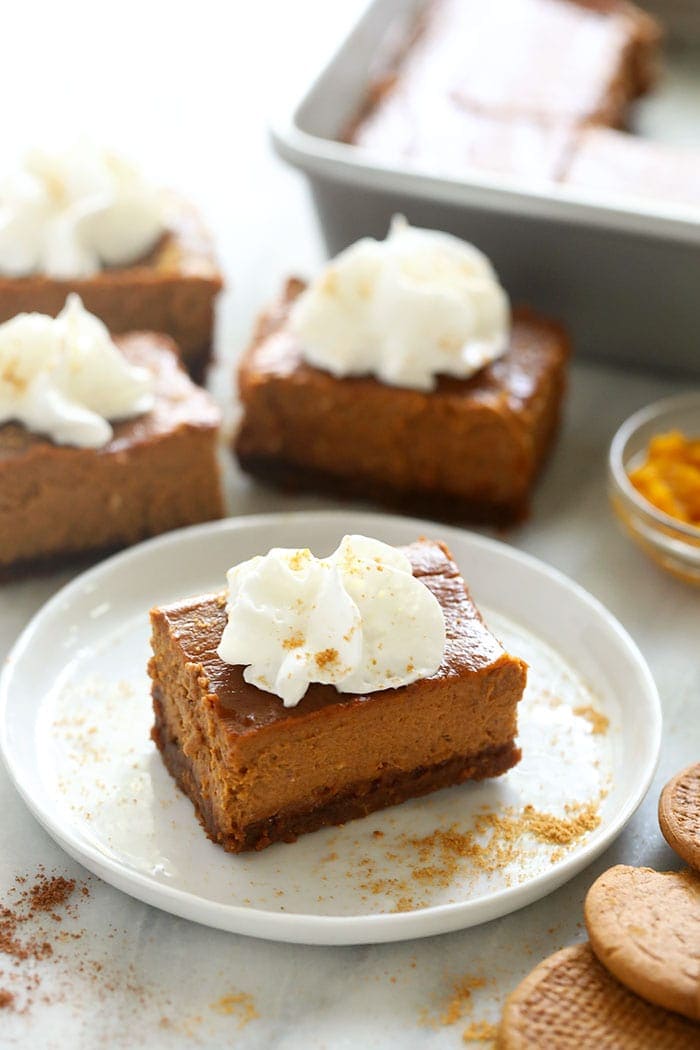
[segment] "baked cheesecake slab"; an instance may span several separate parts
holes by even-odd
[[[516,743],[517,707],[526,683],[526,664],[506,652],[485,626],[446,547],[424,540],[403,549],[415,574],[434,594],[444,611],[447,641],[442,663],[436,674],[403,687],[361,695],[339,693],[333,685],[312,684],[296,707],[285,708],[279,698],[243,681],[243,667],[224,663],[216,653],[226,622],[225,595],[207,595],[151,610],[153,656],[149,664],[155,720],[152,736],[169,771],[191,801],[208,836],[231,853],[263,848],[276,841],[293,841],[301,834],[358,817],[450,785],[502,774],[520,760]]]
[[[627,199],[631,196],[670,203],[674,205],[688,204],[700,208],[700,151],[687,147],[679,147],[606,128],[591,127],[581,130],[563,180],[568,185],[605,194],[613,194]]]
[[[167,230],[151,253],[145,258],[128,266],[107,268],[89,277],[60,279],[39,274],[22,277],[13,277],[0,274],[0,324],[23,312],[37,312],[56,316],[62,308],[70,291],[78,293],[86,310],[98,316],[113,334],[140,331],[164,332],[173,339],[185,365],[194,376],[201,377],[210,358],[213,336],[215,299],[224,286],[210,238],[197,212],[188,204],[178,199],[168,199]]]
[[[154,377],[154,408],[141,416],[113,424],[113,436],[106,445],[98,449],[60,445],[13,422],[0,426],[0,578],[22,572],[37,565],[58,563],[78,555],[121,547],[174,528],[220,517],[223,513],[217,447],[221,414],[208,394],[193,384],[179,363],[176,345],[167,336],[151,333],[131,333],[113,339],[130,364],[147,368]]]
[[[451,134],[457,123],[456,109],[497,119],[533,119],[555,124],[599,123],[616,126],[624,123],[630,103],[654,83],[661,32],[657,22],[638,7],[623,0],[500,0],[488,4],[480,0],[434,0],[423,5],[397,56],[387,56],[368,88],[362,107],[342,136],[344,140],[373,149],[385,139],[393,142],[399,155],[430,147],[435,159],[452,152]]]
[[[532,487],[557,431],[564,391],[569,344],[563,328],[526,310],[515,311],[510,346],[504,356],[466,380],[441,376],[436,389],[429,392],[387,385],[370,376],[337,378],[304,362],[301,347],[288,326],[290,307],[304,288],[303,282],[291,280],[280,303],[261,319],[253,342],[241,360],[237,379],[244,412],[234,446],[241,468],[273,483],[367,498],[435,517],[506,523],[526,515]]]
[[[558,181],[565,169],[573,147],[576,129],[572,122],[552,121],[526,115],[491,115],[465,108],[452,98],[445,98],[438,107],[428,99],[412,98],[399,91],[392,91],[383,103],[364,116],[359,127],[349,132],[351,142],[390,163],[396,163],[403,159],[418,168],[449,177],[462,177],[471,169],[491,172],[501,176],[522,177],[537,180]]]

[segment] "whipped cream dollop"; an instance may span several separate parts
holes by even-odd
[[[339,377],[371,373],[387,384],[424,390],[434,389],[439,374],[467,378],[506,352],[510,329],[510,303],[488,259],[476,247],[447,233],[410,227],[402,216],[396,216],[385,241],[363,238],[337,256],[296,301],[289,320],[308,362]]]
[[[72,293],[57,318],[37,313],[21,314],[0,325],[0,424],[12,421],[20,422],[31,431],[48,435],[55,443],[94,448],[102,447],[114,433],[109,422],[134,417],[150,410],[154,403],[151,374],[145,369],[131,365],[113,342],[105,324],[85,310],[78,295]]]
[[[413,576],[410,561],[403,553],[377,540],[359,535],[348,535],[329,558],[318,559],[307,549],[276,549],[232,567],[228,573],[227,621],[217,653],[228,664],[245,665],[244,681],[281,698],[286,708],[297,705],[312,682],[333,684],[340,693],[365,693],[402,686],[435,673],[441,663],[445,647],[445,622],[440,604],[426,585]]]
[[[0,182],[0,273],[15,277],[39,273],[61,279],[88,277],[106,266],[125,266],[146,255],[153,247],[165,229],[162,197],[124,160],[89,143],[82,142],[63,152],[32,151],[25,159],[23,167]]]

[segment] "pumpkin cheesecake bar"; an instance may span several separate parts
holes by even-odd
[[[151,251],[129,265],[109,267],[86,277],[58,278],[39,273],[17,278],[0,273],[0,323],[20,313],[33,311],[54,315],[58,313],[70,292],[79,294],[86,308],[102,320],[114,334],[144,330],[165,333],[170,337],[188,371],[197,378],[201,378],[211,357],[216,299],[223,286],[210,236],[196,210],[186,202],[173,197],[167,199],[167,228]]]
[[[526,682],[526,664],[507,653],[486,627],[446,546],[424,539],[398,552],[408,558],[408,572],[435,597],[444,618],[444,644],[434,672],[400,687],[342,693],[333,683],[314,681],[295,706],[285,706],[263,678],[259,688],[241,666],[225,662],[218,653],[227,624],[226,595],[209,594],[151,610],[153,654],[149,664],[155,720],[152,735],[167,768],[191,801],[208,836],[231,853],[263,848],[276,841],[289,841],[325,825],[338,824],[447,786],[501,774],[520,760],[516,743],[517,707]],[[332,648],[322,653],[326,662],[334,658]],[[294,559],[309,552],[293,552]],[[287,647],[300,643],[290,638]]]
[[[62,151],[30,151],[17,170],[6,175],[0,183],[0,324],[22,313],[35,312],[56,316],[71,291],[79,295],[87,310],[100,318],[111,332],[160,331],[173,338],[190,373],[201,375],[211,353],[215,300],[223,285],[211,239],[193,205],[151,184],[124,159],[84,140]]]
[[[449,519],[507,523],[523,518],[528,511],[532,488],[557,433],[565,387],[570,342],[561,326],[524,308],[515,311],[506,353],[468,378],[440,375],[434,390],[418,390],[385,383],[372,375],[336,376],[305,361],[302,343],[289,324],[291,309],[306,286],[294,278],[288,282],[281,300],[261,317],[253,340],[239,363],[238,388],[244,412],[233,447],[243,470],[283,487],[326,491],[344,496],[365,498],[430,516]]]
[[[149,408],[133,416],[114,421],[105,440],[97,447],[81,447],[69,440],[59,444],[43,428],[35,430],[14,418],[0,426],[0,577],[12,575],[38,566],[59,564],[77,556],[118,548],[171,529],[222,516],[223,506],[217,452],[220,412],[208,394],[193,383],[182,368],[174,342],[166,335],[144,332],[114,337],[115,352],[149,379],[152,402]],[[11,375],[9,371],[0,378],[0,396]]]
[[[566,185],[609,196],[616,196],[627,201],[633,197],[643,200],[669,203],[673,206],[688,205],[700,208],[700,151],[687,147],[679,147],[607,128],[590,127],[582,130],[563,178]]]
[[[403,157],[419,159],[434,167],[444,167],[447,159],[456,171],[459,150],[464,168],[474,165],[491,168],[493,127],[488,121],[503,121],[504,156],[510,124],[512,136],[522,135],[522,120],[559,130],[591,124],[623,126],[631,101],[648,90],[655,80],[660,29],[655,19],[627,0],[503,0],[488,4],[478,0],[434,0],[423,5],[416,19],[396,48],[397,25],[389,26],[384,55],[378,55],[373,76],[359,110],[341,136],[343,140],[381,154],[391,148],[395,163]],[[514,172],[537,173],[536,139],[528,135],[531,148],[510,157]],[[542,162],[538,173],[545,175],[548,167]]]
[[[399,94],[366,115],[352,138],[353,144],[391,164],[406,162],[415,167],[445,177],[462,178],[471,170],[486,172],[502,177],[558,181],[566,167],[575,142],[576,127],[571,121],[553,121],[536,116],[518,114],[507,116],[487,114],[478,109],[468,109],[452,99],[445,99],[439,109],[429,100],[407,98]]]

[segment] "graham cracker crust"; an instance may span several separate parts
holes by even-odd
[[[303,811],[281,812],[238,829],[236,833],[227,833],[216,823],[209,800],[202,795],[192,764],[171,735],[165,722],[159,687],[154,685],[152,692],[155,722],[150,734],[162,756],[165,766],[179,787],[191,800],[198,818],[208,837],[229,852],[236,853],[263,849],[276,842],[294,842],[299,836],[330,825],[341,825],[348,821],[429,793],[470,780],[479,780],[501,775],[520,761],[521,751],[513,742],[472,755],[458,756],[433,766],[406,771],[390,770],[372,780],[355,784],[330,800]]]
[[[191,351],[185,354],[181,353],[181,360],[183,365],[194,382],[201,386],[205,385],[209,368],[213,362],[213,344],[210,342],[194,351]]]
[[[235,451],[241,469],[266,483],[290,492],[301,491],[315,492],[346,499],[359,499],[416,516],[454,523],[465,522],[503,526],[518,524],[527,519],[530,507],[529,498],[509,504],[470,499],[431,490],[416,489],[409,492],[374,483],[362,477],[341,477],[315,468],[303,467],[279,457],[243,453]]]

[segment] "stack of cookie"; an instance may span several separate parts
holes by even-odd
[[[496,1044],[502,1050],[589,1048],[691,1050],[700,1048],[700,810],[700,763],[680,773],[664,788],[659,805],[659,820],[666,840],[691,867],[681,871],[664,872],[619,865],[602,874],[591,887],[585,900],[585,919],[590,941],[563,949],[539,964],[507,999]]]

